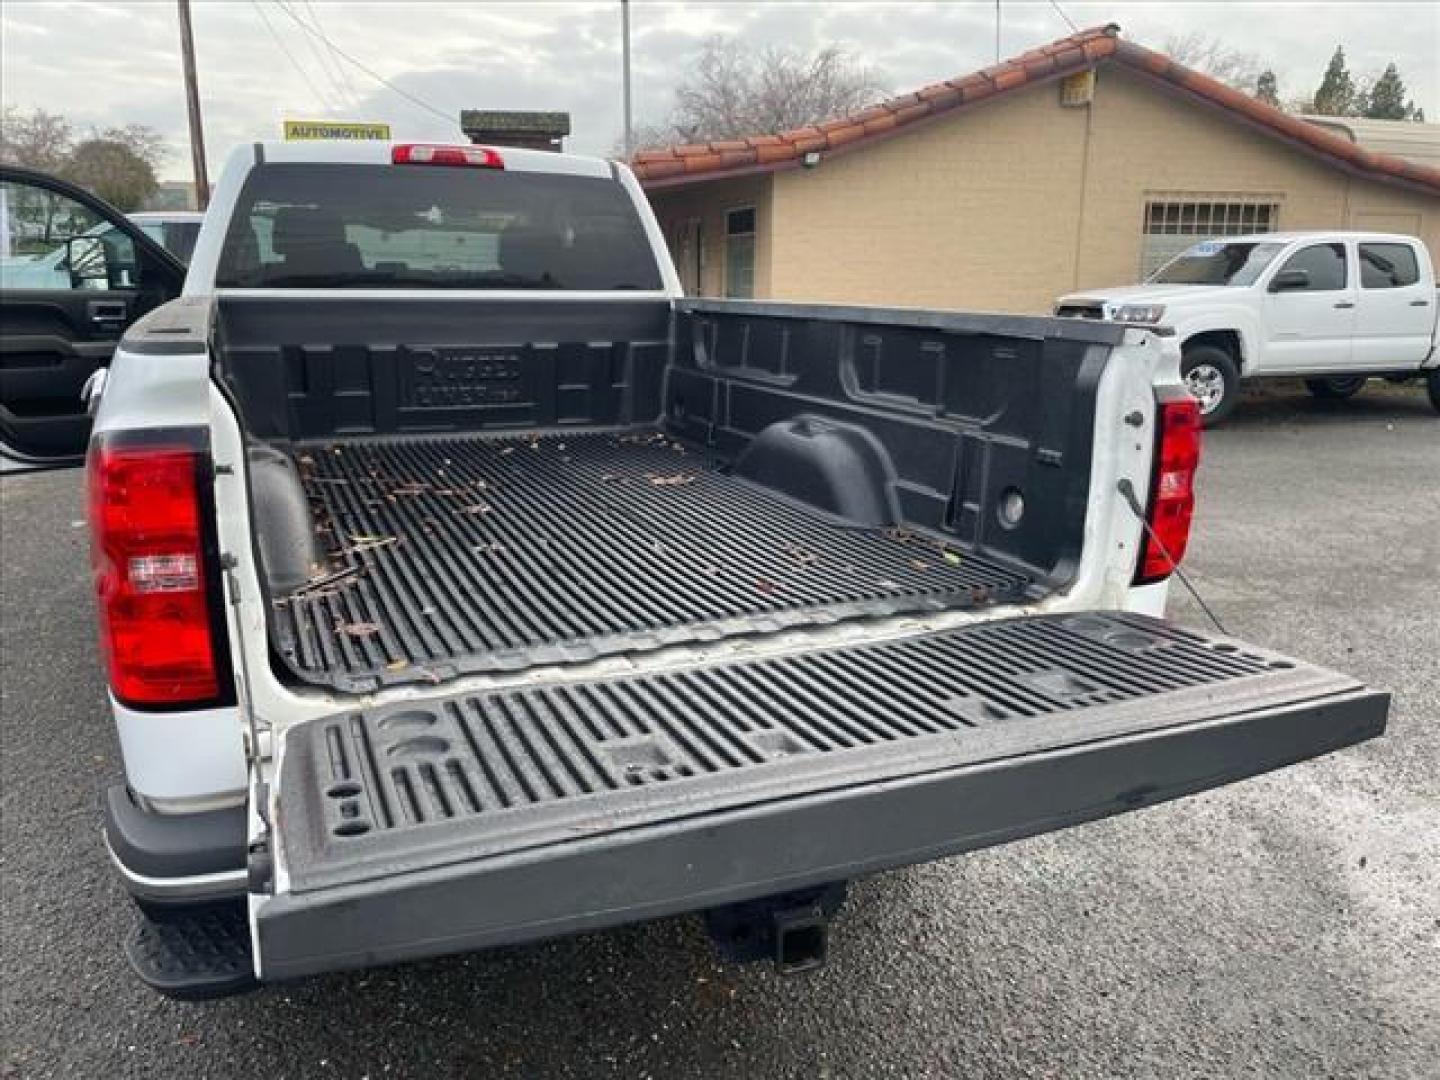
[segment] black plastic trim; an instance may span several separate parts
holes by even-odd
[[[102,794],[102,815],[105,833],[115,858],[130,872],[150,878],[174,879],[243,871],[246,863],[246,811],[244,805],[189,814],[156,814],[143,810],[123,783],[110,786]],[[237,894],[244,891],[243,880],[234,890]]]

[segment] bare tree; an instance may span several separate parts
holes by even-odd
[[[102,136],[87,139],[77,144],[65,162],[63,173],[67,179],[97,194],[122,211],[128,212],[140,209],[159,186],[154,167],[123,141]]]
[[[829,120],[858,110],[884,96],[887,86],[881,73],[862,64],[841,46],[830,45],[812,54],[775,46],[756,51],[733,38],[708,38],[690,75],[675,89],[675,107],[664,123],[644,125],[637,132],[637,145],[652,146],[672,142],[700,142],[784,131]]]
[[[117,143],[123,146],[137,158],[150,166],[152,170],[159,168],[169,156],[170,150],[160,133],[147,125],[132,123],[119,127],[113,127],[101,131],[91,130],[91,138]]]
[[[52,172],[61,169],[73,146],[71,125],[61,116],[37,108],[29,113],[7,105],[0,114],[0,161]]]
[[[28,113],[8,106],[0,117],[0,161],[55,173],[95,192],[125,211],[139,209],[158,187],[156,172],[170,152],[159,133],[146,125],[130,124],[101,130],[92,128],[86,138],[76,142],[71,125],[64,117],[38,109]]]
[[[1208,75],[1237,89],[1250,93],[1254,91],[1261,75],[1268,70],[1259,55],[1229,46],[1221,40],[1198,31],[1167,37],[1163,50],[1169,57],[1178,63]]]

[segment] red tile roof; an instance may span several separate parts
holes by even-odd
[[[1339,135],[1263,103],[1212,78],[1178,64],[1162,54],[1119,38],[1119,26],[1111,24],[1080,32],[969,75],[934,84],[833,121],[772,135],[638,151],[630,164],[646,189],[660,189],[722,178],[800,167],[807,152],[849,151],[901,131],[918,122],[1034,84],[1049,81],[1105,63],[1120,63],[1201,104],[1224,110],[1231,117],[1352,173],[1440,195],[1440,169],[1369,151]]]

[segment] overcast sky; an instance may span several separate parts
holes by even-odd
[[[572,151],[607,153],[621,133],[619,3],[514,2],[360,3],[326,0],[195,0],[193,17],[211,172],[235,143],[279,137],[281,118],[336,118],[389,121],[397,138],[457,140],[460,108],[569,110],[573,119]],[[880,70],[890,88],[901,92],[981,67],[993,61],[995,5],[989,0],[943,3],[633,2],[632,39],[637,122],[662,119],[673,87],[707,35],[732,34],[758,47],[773,43],[809,49],[832,42],[848,46]],[[137,122],[159,129],[173,149],[162,176],[186,179],[189,160],[174,0],[93,3],[4,0],[0,13],[0,93],[5,105],[58,111],[82,128]],[[1282,97],[1312,92],[1335,45],[1344,43],[1352,70],[1365,75],[1396,61],[1417,104],[1440,121],[1440,2],[1122,2],[1062,2],[1057,6],[1079,27],[1117,21],[1126,37],[1159,47],[1172,34],[1201,31],[1261,56],[1280,76]],[[1007,56],[1071,32],[1055,4],[1002,0],[1001,51]],[[442,114],[414,105],[332,54],[295,19],[322,30],[338,48]]]

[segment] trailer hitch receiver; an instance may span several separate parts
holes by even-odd
[[[846,884],[841,882],[805,890],[769,896],[705,911],[706,928],[720,955],[729,962],[749,962],[772,959],[779,974],[796,974],[821,968],[827,960],[829,923],[844,903]]]

